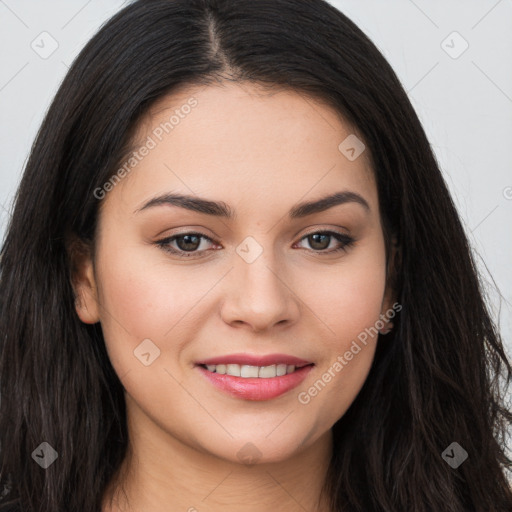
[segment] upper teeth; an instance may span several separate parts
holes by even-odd
[[[225,374],[235,376],[248,378],[252,377],[269,378],[280,376],[291,373],[295,371],[295,365],[280,364],[267,366],[256,366],[233,364],[220,364],[218,365],[207,365],[207,369],[211,372],[215,372],[219,374]]]

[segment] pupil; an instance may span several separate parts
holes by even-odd
[[[184,235],[177,239],[178,246],[179,246],[181,250],[186,250],[184,251],[197,249],[199,238],[197,235]],[[190,241],[189,240],[191,239],[195,239],[195,241],[193,242],[185,242],[185,244],[181,243],[181,241],[186,240]],[[192,248],[191,246],[186,244],[192,244]]]
[[[199,238],[197,235],[183,235],[176,240],[181,250],[188,251],[197,249]],[[309,236],[310,242],[312,247],[318,249],[325,249],[329,244],[325,247],[325,242],[329,240],[330,235],[324,234],[314,234]]]
[[[310,235],[310,239],[314,240],[313,241],[311,244],[312,247],[318,249],[325,249],[330,244],[326,244],[328,245],[324,247],[319,247],[314,245],[318,242],[317,241],[318,237],[324,237],[324,239],[328,239],[330,235],[322,234],[312,234],[314,235]],[[321,242],[320,245],[322,245]]]

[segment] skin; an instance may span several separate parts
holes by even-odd
[[[108,353],[125,390],[130,447],[117,484],[112,483],[107,494],[115,496],[112,506],[105,500],[103,511],[221,511],[225,512],[329,510],[324,500],[317,505],[332,449],[331,427],[345,413],[364,383],[373,360],[377,337],[370,337],[367,345],[307,404],[299,403],[298,392],[308,390],[366,328],[372,327],[393,304],[391,289],[386,285],[386,261],[377,190],[366,152],[351,162],[338,149],[338,144],[355,131],[326,105],[293,91],[275,90],[271,94],[254,84],[226,82],[205,87],[189,87],[160,100],[140,125],[136,139],[142,143],[174,111],[194,96],[198,103],[102,201],[95,252],[80,259],[74,284],[78,295],[77,314],[84,323],[101,322]],[[315,366],[299,387],[267,402],[246,400],[227,395],[210,384],[194,367],[198,360],[240,352],[255,354],[286,353],[314,362]],[[236,211],[236,220],[220,218],[165,204],[133,213],[151,198],[168,191],[224,202]],[[344,189],[363,195],[370,207],[369,212],[353,201],[301,219],[287,219],[288,211],[299,202],[314,200]],[[189,258],[168,253],[154,242],[172,235],[199,231],[214,241],[200,238]],[[307,235],[324,230],[346,233],[357,241],[345,251],[326,253],[343,245],[333,237],[315,242]],[[161,354],[147,367],[133,353],[143,339],[151,339]],[[251,264],[238,255],[236,248],[250,235],[263,251]],[[248,442],[259,451],[254,464],[246,464],[237,455]],[[170,243],[176,251],[188,247],[183,240]],[[126,495],[119,492],[121,483]]]

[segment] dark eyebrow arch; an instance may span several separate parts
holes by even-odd
[[[148,201],[141,207],[135,210],[134,214],[149,208],[164,205],[169,205],[176,206],[204,214],[234,220],[236,217],[235,211],[230,208],[226,203],[203,199],[195,196],[167,193],[156,197]],[[362,196],[354,192],[348,191],[341,191],[313,201],[299,203],[290,210],[288,215],[290,219],[296,219],[301,218],[330,209],[335,206],[348,203],[355,203],[361,205],[367,212],[371,211],[369,204]]]

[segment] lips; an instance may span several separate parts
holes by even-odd
[[[283,354],[270,354],[261,356],[242,353],[234,354],[206,359],[197,362],[196,365],[209,365],[234,364],[256,366],[267,366],[280,364],[293,365],[298,368],[312,364],[312,362],[294,356]]]
[[[196,363],[196,369],[208,382],[221,391],[239,399],[259,401],[270,400],[282,395],[295,388],[302,383],[314,366],[314,364],[306,360],[285,354],[272,354],[261,356],[246,354],[233,354],[203,360]],[[251,373],[255,371],[255,367],[259,367],[261,371],[266,371],[273,365],[284,369],[286,373],[278,371],[275,378],[266,374],[263,379],[261,373],[259,377],[245,377],[225,374],[225,368],[229,368],[252,367]],[[222,368],[222,374],[216,371]]]

